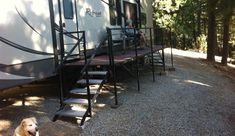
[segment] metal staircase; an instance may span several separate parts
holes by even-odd
[[[105,83],[107,79],[108,73],[107,71],[88,71],[88,75],[84,74],[82,78],[77,81],[75,87],[69,91],[69,97],[65,98],[62,103],[63,103],[63,105],[55,114],[54,121],[61,117],[70,117],[80,119],[80,125],[82,126],[84,123],[87,117],[91,117],[92,115],[92,105],[94,104],[97,97],[101,92],[102,87],[104,83]]]
[[[55,114],[53,121],[57,121],[56,120],[61,118],[62,117],[68,117],[73,118],[80,119],[80,125],[82,126],[84,123],[87,117],[91,117],[92,115],[92,106],[94,103],[97,97],[100,93],[103,85],[107,80],[108,75],[108,71],[105,71],[89,70],[93,68],[90,65],[90,64],[92,60],[95,56],[97,52],[105,43],[107,39],[106,35],[96,49],[94,49],[90,55],[90,56],[87,55],[85,33],[84,31],[72,32],[68,32],[64,30],[62,30],[61,34],[66,34],[66,36],[70,36],[70,37],[78,40],[78,41],[67,54],[66,53],[64,57],[61,57],[60,64],[58,68],[60,80],[60,108]],[[64,70],[70,62],[77,61],[79,60],[84,60],[84,63],[81,69],[80,70],[78,79],[75,84],[74,84],[72,89],[68,90],[65,86],[65,82],[73,82],[71,81],[65,81],[64,76]],[[82,45],[83,49],[84,50],[78,49],[80,50],[79,54],[75,54],[77,55],[72,54],[77,46],[79,49]],[[74,34],[79,35],[79,33],[82,33],[79,38],[71,34]],[[74,60],[73,58],[72,60],[70,56],[73,56]],[[76,67],[80,67],[82,66],[73,66]],[[61,38],[63,38],[62,35]]]
[[[155,66],[158,66],[163,68],[163,72],[165,72],[165,60],[164,51],[164,47],[162,45],[158,45],[156,46],[161,46],[161,48],[160,49],[155,51],[154,53],[153,51],[153,56],[149,55],[147,56],[150,63],[151,63]],[[154,58],[151,58],[152,57]],[[161,72],[160,73],[161,75]]]
[[[103,85],[107,80],[109,73],[108,71],[101,71],[92,69],[90,65],[91,61],[95,56],[100,48],[107,42],[108,36],[105,34],[99,45],[98,44],[94,50],[88,52],[86,48],[86,37],[85,31],[80,31],[76,30],[71,32],[65,30],[64,25],[62,22],[62,15],[61,4],[58,0],[59,20],[59,24],[56,24],[54,18],[54,12],[53,1],[49,0],[50,11],[51,21],[52,35],[54,54],[56,65],[55,71],[57,72],[59,78],[60,100],[60,108],[55,114],[54,118],[51,120],[55,121],[60,118],[65,117],[80,119],[80,125],[83,125],[87,117],[92,117],[92,105],[94,104],[97,97],[100,93]],[[72,74],[71,71],[66,73],[66,70],[72,66],[66,65],[74,61],[78,61],[82,59],[83,64],[78,66],[73,66],[77,72]],[[72,80],[66,78],[67,75],[75,76],[76,82]],[[65,85],[70,82],[70,86]],[[59,43],[57,40],[59,37]],[[67,41],[70,43],[64,43]]]
[[[63,117],[70,117],[80,119],[80,125],[82,126],[84,123],[87,117],[91,117],[92,115],[92,106],[94,103],[97,97],[100,93],[103,85],[107,80],[108,75],[108,71],[92,70],[91,66],[89,65],[96,54],[96,52],[100,49],[102,45],[104,45],[107,39],[107,36],[104,37],[102,41],[95,50],[93,50],[92,54],[88,57],[86,49],[85,33],[84,31],[82,37],[81,35],[81,40],[78,47],[83,46],[83,51],[78,54],[79,55],[78,59],[83,60],[85,60],[82,68],[76,82],[73,86],[74,86],[72,89],[68,90],[65,89],[64,84],[63,70],[64,70],[69,62],[74,60],[69,60],[68,59],[70,54],[68,54],[59,62],[61,62],[59,66],[60,84],[61,91],[60,92],[60,98],[61,104],[60,108],[55,114],[53,121],[55,121],[60,118]],[[78,60],[76,59],[75,59],[76,62]],[[73,51],[69,51],[69,53],[71,52]],[[71,81],[67,81],[65,82],[69,82]],[[68,34],[68,32],[65,33]]]
[[[164,62],[162,55],[159,51],[157,51],[153,53],[153,59],[154,65],[159,66],[159,65],[162,66]]]

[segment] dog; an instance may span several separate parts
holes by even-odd
[[[16,128],[13,136],[39,136],[39,131],[37,123],[36,118],[32,117],[28,118],[26,118],[21,121],[20,125]]]

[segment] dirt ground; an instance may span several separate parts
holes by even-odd
[[[97,135],[147,135],[145,136],[154,135],[209,135],[218,136],[222,135],[231,136],[235,135],[235,69],[232,65],[226,67],[219,64],[205,61],[205,54],[197,53],[190,51],[182,51],[174,49],[174,67],[177,71],[167,71],[167,74],[163,76],[156,75],[156,82],[152,81],[152,72],[143,68],[140,74],[140,92],[137,91],[137,87],[135,79],[123,73],[123,71],[119,71],[118,90],[119,102],[122,104],[116,109],[109,108],[113,101],[113,96],[111,92],[106,91],[98,97],[97,104],[94,105],[93,111],[94,115],[86,124],[82,130],[79,125],[70,120],[63,121],[59,120],[55,122],[51,121],[55,112],[59,109],[59,95],[54,84],[47,83],[30,85],[26,85],[22,87],[18,87],[5,91],[0,94],[0,136],[8,136],[13,135],[14,130],[23,118],[35,116],[38,120],[40,135],[45,136],[73,136],[82,135],[86,136]],[[169,49],[166,49],[166,58],[167,68],[171,68]],[[161,70],[156,68],[157,72]],[[11,96],[6,98],[5,96]]]

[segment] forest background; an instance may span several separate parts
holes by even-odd
[[[172,44],[174,48],[187,49],[193,49],[197,50],[201,52],[207,53],[207,60],[211,61],[215,61],[215,55],[222,56],[221,63],[223,65],[227,65],[228,62],[234,63],[235,55],[235,0],[154,0],[153,4],[154,10],[154,23],[160,32],[158,30],[158,34],[162,36],[162,41],[169,45]]]

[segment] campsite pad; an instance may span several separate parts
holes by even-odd
[[[74,120],[69,120],[52,122],[53,115],[59,107],[58,93],[55,86],[49,83],[45,84],[30,85],[14,88],[12,92],[11,96],[18,96],[9,99],[1,101],[0,118],[0,135],[7,136],[12,135],[13,131],[23,118],[33,116],[37,118],[39,125],[40,135],[45,136],[76,136],[80,134],[85,136],[98,135],[150,135],[216,135],[235,135],[235,68],[224,67],[217,64],[213,64],[204,60],[205,56],[204,54],[187,51],[173,50],[175,55],[174,64],[176,71],[168,71],[166,76],[156,76],[156,81],[152,82],[152,76],[151,71],[144,69],[140,73],[140,92],[137,91],[137,84],[135,79],[126,74],[123,74],[124,71],[118,71],[118,88],[118,95],[121,106],[116,109],[109,108],[113,101],[113,94],[105,90],[98,98],[97,103],[93,109],[94,113],[93,117],[87,122],[83,130],[78,127]],[[170,68],[170,54],[166,55],[167,68]],[[24,92],[25,96],[19,96],[14,92]],[[169,49],[166,49],[165,53],[169,53]],[[112,86],[107,86],[107,88],[112,88]]]

